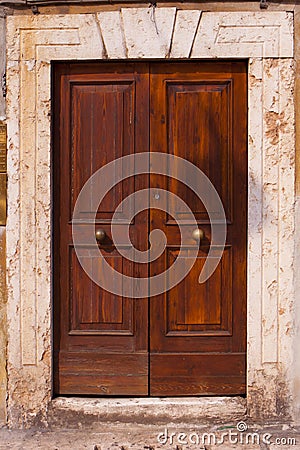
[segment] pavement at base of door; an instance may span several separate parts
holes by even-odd
[[[213,427],[209,428],[203,426],[190,428],[186,425],[169,425],[168,430],[169,435],[175,433],[172,440],[165,443],[158,443],[158,434],[164,431],[165,426],[157,425],[138,425],[118,423],[97,423],[97,429],[85,428],[73,429],[45,429],[9,430],[4,428],[0,429],[0,450],[34,450],[38,449],[45,450],[140,450],[245,450],[300,450],[300,428],[296,429],[285,424],[278,424],[266,428],[253,426],[247,432],[256,433],[261,437],[266,433],[271,436],[271,443],[252,441],[235,444],[226,442],[220,443],[221,431]],[[178,440],[188,438],[195,440],[196,435],[202,437],[204,433],[215,433],[217,439],[214,446],[212,442],[201,444],[201,439],[199,444],[179,444]],[[227,425],[223,431],[231,427]],[[179,432],[184,434],[179,436]]]

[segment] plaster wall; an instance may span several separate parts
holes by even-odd
[[[6,423],[6,406],[7,384],[6,362],[7,358],[7,332],[6,309],[6,247],[5,241],[6,239],[6,233],[5,226],[0,226],[0,425]],[[5,42],[6,28],[5,16],[3,8],[0,8],[0,121],[5,120],[5,99],[3,95],[2,85],[3,77],[5,73],[5,64],[6,60],[5,56],[6,50]]]
[[[293,326],[295,305],[294,290],[294,237],[295,201],[294,180],[295,158],[293,29],[293,14],[284,12],[203,12],[198,9],[181,10],[169,6],[155,9],[157,32],[148,8],[124,8],[115,11],[99,10],[89,14],[27,16],[21,14],[7,17],[8,151],[7,289],[8,297],[8,412],[10,426],[27,426],[38,419],[46,422],[49,405],[56,405],[51,400],[51,253],[50,122],[51,105],[50,84],[50,61],[63,59],[192,58],[246,58],[249,62],[249,209],[248,286],[248,388],[247,403],[248,412],[254,419],[291,418],[293,413],[293,395],[297,398],[299,387],[294,381],[295,360],[292,349],[295,339]],[[221,416],[226,407],[225,400],[218,406]]]
[[[5,244],[5,227],[1,226],[0,229],[0,425],[6,423],[6,406],[7,384],[7,374],[6,369],[7,351],[6,353],[7,345],[7,335],[6,330],[7,326],[6,313],[6,272],[5,255],[6,251]]]
[[[296,152],[295,171],[296,178],[295,191],[296,195],[295,200],[295,209],[296,213],[295,218],[296,227],[295,228],[295,259],[296,263],[295,270],[295,304],[294,327],[294,342],[293,349],[294,353],[293,368],[293,375],[294,379],[293,390],[293,397],[294,419],[300,425],[300,340],[300,273],[299,269],[300,253],[300,227],[296,226],[300,223],[300,108],[296,106],[295,113],[296,134],[295,137]],[[295,26],[295,61],[296,65],[295,82],[295,105],[300,105],[300,6],[296,5],[294,14]]]

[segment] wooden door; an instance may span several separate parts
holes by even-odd
[[[168,190],[180,196],[193,211],[198,226],[204,233],[197,260],[190,272],[182,282],[171,290],[150,299],[150,395],[245,394],[246,330],[246,234],[247,212],[247,143],[246,71],[244,63],[221,63],[155,64],[151,65],[150,148],[184,158],[198,167],[207,175],[221,197],[227,219],[227,241],[222,258],[214,274],[203,284],[198,284],[198,277],[207,256],[211,238],[211,229],[207,213],[202,203],[191,190],[180,182],[166,177],[152,176],[150,186]],[[179,228],[175,226],[175,220],[184,219],[179,211],[174,218],[159,210],[151,210],[150,229],[162,229],[167,237],[167,247],[163,255],[151,264],[151,275],[163,272],[176,260],[180,246]]]
[[[55,392],[62,394],[129,395],[148,395],[148,298],[135,300],[114,295],[102,289],[92,281],[80,266],[73,247],[71,223],[73,209],[80,190],[95,171],[118,157],[148,150],[149,120],[149,75],[148,64],[59,64],[55,69],[54,95],[56,99],[54,125],[55,158],[53,166],[55,207],[54,212],[54,270],[55,290],[54,340]],[[121,201],[136,190],[147,188],[148,177],[141,176],[124,180],[106,195],[97,212],[95,231],[98,227],[104,230],[107,236],[101,244],[102,255],[111,266],[130,277],[147,276],[148,270],[147,265],[137,265],[126,261],[116,250],[111,239],[110,225],[114,211]],[[131,235],[135,246],[145,250],[145,234],[148,224],[148,212],[144,211],[137,216],[131,226]],[[87,207],[82,216],[82,228],[93,214]],[[120,225],[125,227],[128,221],[125,210],[118,219]]]
[[[54,158],[53,162],[54,190],[54,385],[56,394],[131,395],[171,396],[245,394],[246,338],[246,261],[247,209],[247,103],[246,64],[236,61],[225,62],[58,64],[54,71]],[[182,219],[179,212],[171,217],[164,211],[153,209],[138,214],[131,225],[130,235],[134,245],[141,250],[148,249],[148,234],[155,229],[162,229],[167,237],[167,247],[159,259],[147,264],[139,264],[128,261],[117,252],[111,239],[110,222],[117,204],[133,192],[149,187],[167,190],[181,197],[191,209],[204,235],[195,264],[185,279],[171,290],[150,298],[134,299],[115,296],[95,285],[81,269],[73,248],[71,232],[71,217],[77,195],[87,179],[100,167],[120,156],[149,151],[175,155],[190,161],[204,172],[214,185],[223,203],[227,222],[227,240],[222,258],[216,270],[206,283],[200,285],[197,280],[210,248],[211,230],[206,209],[193,192],[179,181],[155,174],[132,177],[119,184],[104,200],[97,213],[95,225],[105,229],[107,237],[100,247],[105,259],[117,270],[130,276],[152,276],[165,271],[175,262],[180,246],[180,236],[176,221]]]

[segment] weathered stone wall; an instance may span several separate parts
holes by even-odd
[[[299,271],[300,264],[300,212],[300,5],[296,5],[294,14],[295,28],[295,62],[296,66],[295,83],[295,103],[297,106],[295,110],[296,128],[296,139],[295,143],[296,153],[296,181],[295,212],[296,210],[295,246],[296,251],[295,256],[296,263],[295,268],[295,311],[293,328],[294,326],[294,339],[293,352],[294,356],[293,365],[293,378],[294,382],[293,397],[294,419],[300,425],[300,269]]]
[[[7,356],[6,352],[7,346],[7,335],[6,328],[7,330],[6,311],[6,261],[5,263],[6,246],[5,242],[6,234],[5,226],[0,226],[0,426],[6,423],[6,405],[7,385],[6,362]],[[6,60],[5,56],[6,50],[5,42],[6,26],[4,9],[0,7],[0,120],[5,120],[5,100],[1,83],[3,83],[3,76],[5,72],[5,64]]]
[[[259,3],[213,3],[204,5],[210,11],[228,10],[227,14],[201,11],[196,4],[157,8],[155,14],[160,36],[157,34],[148,8],[122,8],[108,5],[47,7],[40,8],[40,15],[35,17],[27,10],[14,11],[14,17],[8,17],[8,119],[9,141],[8,163],[9,167],[7,268],[8,272],[8,325],[9,421],[11,426],[29,425],[37,418],[45,421],[51,398],[51,282],[50,109],[50,59],[199,58],[249,58],[249,245],[248,314],[248,412],[255,419],[289,419],[294,411],[300,419],[300,372],[299,327],[293,311],[300,308],[294,300],[294,278],[296,263],[294,256],[295,235],[294,146],[294,94],[299,95],[299,81],[294,92],[293,13],[273,13],[284,6],[273,5],[266,11],[259,11]],[[6,339],[0,304],[0,421],[5,413],[5,380],[4,346]],[[300,52],[296,34],[296,60]],[[248,11],[244,14],[236,12],[241,9]],[[299,21],[297,6],[295,19]],[[300,245],[297,249],[300,258]]]
[[[6,423],[6,406],[7,384],[6,362],[7,356],[6,352],[7,344],[7,335],[6,330],[7,326],[6,313],[6,272],[5,255],[6,251],[5,246],[5,227],[1,226],[0,229],[0,426]]]

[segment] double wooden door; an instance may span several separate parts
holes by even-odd
[[[168,396],[245,394],[246,336],[247,135],[246,66],[244,62],[200,62],[169,63],[62,63],[54,65],[53,102],[53,131],[54,153],[53,159],[54,275],[54,389],[57,394]],[[211,239],[211,227],[206,209],[195,193],[180,181],[160,175],[139,174],[123,180],[109,192],[99,206],[96,216],[95,232],[99,226],[107,234],[99,246],[104,259],[117,271],[130,277],[151,277],[167,270],[176,261],[180,248],[180,235],[176,220],[181,220],[159,209],[147,209],[136,215],[129,225],[132,244],[139,250],[148,250],[148,234],[154,229],[162,229],[168,242],[162,256],[149,263],[137,263],[126,259],[113,244],[110,225],[114,212],[121,201],[138,190],[151,188],[167,190],[179,196],[192,210],[198,226],[204,233],[195,263],[185,279],[171,289],[153,297],[133,298],[113,294],[94,283],[83,270],[77,258],[72,240],[72,213],[79,192],[94,172],[119,157],[141,152],[161,152],[182,157],[200,168],[211,180],[223,203],[227,224],[227,238],[223,256],[213,275],[203,284],[198,284],[198,277],[207,256]],[[129,224],[124,209],[120,214],[119,223]],[[81,225],[90,218],[88,204]]]

